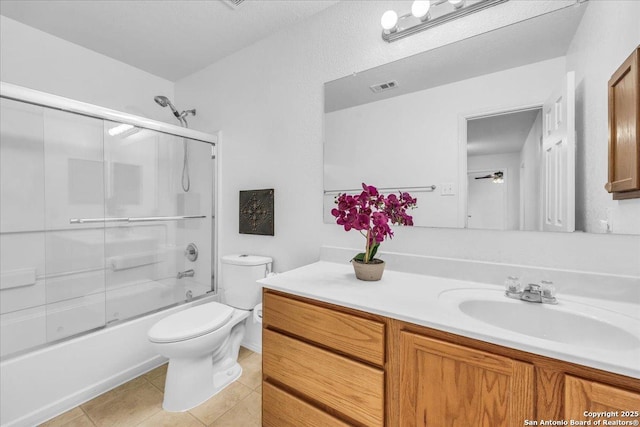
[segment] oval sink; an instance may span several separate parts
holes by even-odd
[[[640,347],[640,321],[625,315],[602,309],[569,301],[562,301],[557,305],[533,303],[510,299],[504,296],[502,292],[494,290],[460,289],[442,292],[439,299],[454,306],[467,316],[494,326],[528,336],[571,345],[602,348],[609,348],[613,350],[630,350]]]

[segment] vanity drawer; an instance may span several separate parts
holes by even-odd
[[[263,322],[266,327],[271,327],[295,335],[379,366],[383,366],[385,359],[385,349],[384,345],[385,335],[385,327],[384,323],[335,310],[311,304],[266,291],[263,298],[264,308],[264,315]]]
[[[299,427],[302,419],[306,425],[317,427],[348,427],[349,425],[304,401],[270,384],[265,382],[262,389],[263,401],[263,407],[262,422],[264,427]]]
[[[357,422],[369,426],[382,426],[384,422],[384,371],[358,362],[270,330],[263,329],[263,373],[266,381],[270,379],[293,389],[312,400],[329,407]]]

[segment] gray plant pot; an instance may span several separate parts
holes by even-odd
[[[383,274],[385,266],[385,262],[379,259],[375,258],[369,263],[363,263],[359,261],[353,260],[351,262],[353,266],[355,273],[356,277],[360,280],[367,281],[376,281],[380,280]]]

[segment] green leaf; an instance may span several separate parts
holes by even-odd
[[[370,261],[374,259],[375,256],[380,245],[380,243],[376,243],[372,248],[370,252]]]
[[[353,257],[353,259],[360,262],[364,262],[365,254],[366,253],[359,253]]]

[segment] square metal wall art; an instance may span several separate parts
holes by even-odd
[[[239,234],[274,235],[274,189],[265,189],[261,190],[239,191]]]

